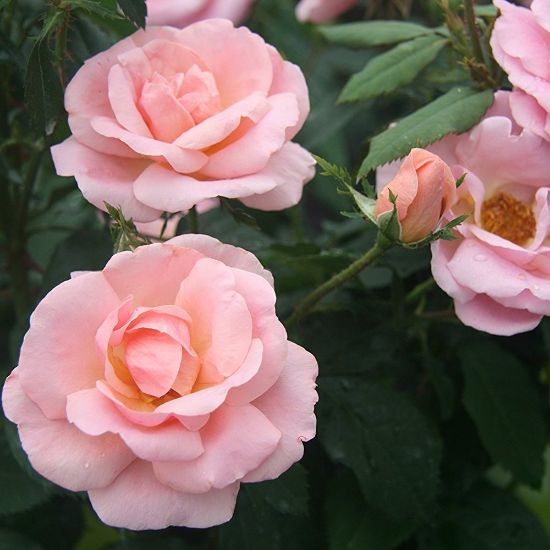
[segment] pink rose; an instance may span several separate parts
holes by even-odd
[[[481,122],[469,132],[456,136],[449,136],[429,148],[451,166],[456,177],[466,172],[467,176],[458,190],[458,202],[453,206],[450,218],[466,213],[471,215],[457,230],[458,241],[437,241],[432,246],[432,273],[438,285],[454,299],[456,313],[462,322],[479,330],[500,335],[510,335],[530,330],[537,326],[544,315],[550,315],[550,247],[548,241],[550,223],[550,144],[528,130],[521,130],[513,120],[509,105],[510,92],[499,92],[492,107]]]
[[[309,110],[308,92],[303,75],[298,67],[282,59],[276,50],[246,28],[235,29],[228,20],[211,19],[191,25],[182,30],[166,27],[154,27],[140,31],[87,61],[67,87],[65,103],[73,136],[52,148],[54,162],[59,175],[74,176],[84,196],[97,207],[104,208],[104,202],[121,207],[126,216],[142,222],[153,221],[163,212],[184,211],[206,199],[218,197],[237,198],[250,207],[266,210],[279,210],[295,205],[301,198],[303,186],[314,175],[314,159],[302,147],[290,141],[302,126]]]
[[[417,242],[429,236],[437,227],[443,215],[455,200],[456,194],[455,180],[449,167],[438,156],[423,149],[415,148],[410,153],[403,161],[397,174],[379,191],[376,206],[376,217],[392,211],[394,206],[389,197],[390,190],[397,198],[395,206],[397,210],[397,215],[401,228],[401,241],[407,243]]]
[[[347,10],[356,5],[358,0],[300,0],[296,8],[296,16],[301,22],[309,21],[315,23],[321,23],[336,17]]]
[[[212,18],[224,18],[229,19],[235,23],[239,23],[245,19],[251,7],[253,0],[147,0],[147,8],[148,12],[147,25],[168,25],[180,28],[185,27],[192,23],[202,20]]]
[[[83,273],[53,289],[36,308],[22,347],[19,365],[6,380],[2,397],[5,415],[18,425],[22,445],[35,469],[48,479],[73,491],[88,491],[94,509],[106,524],[138,530],[174,526],[208,527],[231,519],[240,483],[276,478],[303,456],[303,442],[314,437],[317,365],[314,357],[303,348],[287,340],[285,329],[276,317],[272,277],[252,254],[203,235],[184,235],[163,244],[152,244],[115,255],[101,272]]]
[[[517,123],[550,141],[550,3],[546,0],[534,0],[529,8],[516,6],[503,0],[494,0],[494,4],[501,10],[501,16],[497,18],[491,40],[491,45],[495,58],[508,75],[510,82],[515,86],[515,91],[510,97],[510,108]]]

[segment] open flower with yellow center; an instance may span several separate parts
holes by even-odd
[[[530,330],[537,326],[544,315],[550,315],[550,241],[549,237],[550,217],[549,199],[550,185],[550,144],[527,130],[521,131],[513,119],[509,107],[509,92],[498,92],[494,105],[479,124],[467,133],[457,136],[449,136],[429,148],[451,166],[455,177],[468,174],[458,190],[458,199],[448,216],[469,215],[468,219],[456,229],[457,241],[437,241],[432,246],[432,271],[437,284],[454,299],[456,314],[465,324],[493,334],[510,335]]]

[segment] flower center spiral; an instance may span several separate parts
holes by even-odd
[[[536,229],[536,218],[530,206],[517,199],[511,195],[503,192],[500,192],[495,195],[483,203],[481,211],[481,222],[484,229],[490,232],[521,246],[534,237]]]

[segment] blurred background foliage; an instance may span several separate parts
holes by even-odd
[[[450,299],[431,281],[427,248],[414,251],[394,248],[377,265],[328,298],[289,335],[316,355],[319,365],[318,437],[307,445],[304,460],[275,481],[242,485],[234,518],[229,524],[203,531],[180,528],[138,533],[106,527],[97,519],[84,494],[72,494],[49,483],[33,472],[19,443],[16,428],[2,418],[0,437],[0,550],[192,549],[331,550],[541,550],[550,548],[550,450],[547,454],[550,369],[550,322],[544,321],[535,332],[504,339],[479,333],[461,325],[454,316]],[[55,176],[48,148],[69,135],[62,102],[63,86],[86,59],[134,31],[144,18],[141,1],[87,0],[0,0],[0,195],[0,338],[0,375],[4,378],[17,362],[19,346],[35,303],[73,271],[101,269],[113,251],[107,220],[82,198],[73,180]],[[359,28],[303,25],[296,21],[293,0],[258,0],[247,24],[305,71],[313,110],[297,140],[314,153],[367,176],[369,169],[390,159],[384,154],[384,131],[390,122],[407,116],[459,87],[478,99],[458,117],[434,109],[434,124],[422,138],[427,143],[449,132],[464,130],[476,122],[490,103],[490,89],[502,84],[502,77],[490,63],[486,43],[482,44],[484,60],[469,55],[467,37],[449,33],[441,6],[434,0],[367,0],[346,14],[338,23],[402,20],[429,28],[423,31],[410,27],[405,37]],[[256,212],[231,204],[199,216],[200,230],[254,252],[275,276],[280,317],[285,318],[300,297],[360,256],[372,244],[376,232],[361,219],[340,215],[353,209],[350,198],[337,192],[335,181],[318,176],[306,188],[303,203],[283,213]],[[478,6],[478,27],[487,37],[495,12],[491,6]],[[404,55],[410,55],[413,68],[404,74],[383,73]],[[407,46],[394,60],[391,48],[404,40]],[[461,16],[460,2],[453,1],[447,14]],[[377,89],[368,83],[380,71],[385,75]],[[410,143],[398,142],[396,148],[410,149]],[[178,231],[188,229],[183,217]]]

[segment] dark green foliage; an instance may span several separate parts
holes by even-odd
[[[546,440],[544,416],[543,408],[534,384],[524,366],[511,355],[496,346],[484,344],[470,346],[462,351],[461,355],[465,378],[464,403],[467,410],[476,424],[483,442],[494,461],[512,472],[517,480],[539,488],[544,469],[543,456]]]
[[[146,0],[116,0],[120,8],[127,17],[139,27],[145,28],[145,23],[147,12]]]
[[[549,550],[550,471],[542,459],[549,442],[550,329],[547,321],[531,333],[504,339],[480,334],[457,322],[451,301],[431,278],[429,246],[411,250],[395,246],[373,265],[323,299],[306,317],[289,329],[289,339],[309,349],[319,360],[317,438],[305,444],[304,459],[276,480],[242,484],[233,520],[221,526],[203,530],[173,527],[160,531],[130,532],[101,524],[84,493],[72,493],[51,484],[32,469],[13,424],[2,417],[0,424],[0,550],[478,550]],[[448,135],[467,131],[484,115],[503,79],[494,66],[488,67],[487,79],[473,78],[464,53],[457,50],[435,0],[413,2],[410,17],[398,21],[397,2],[363,2],[333,25],[302,25],[295,19],[295,0],[257,0],[247,25],[305,71],[312,112],[296,140],[317,156],[317,177],[306,186],[299,206],[280,212],[256,211],[230,199],[203,215],[182,217],[177,232],[198,231],[253,252],[274,275],[279,318],[286,319],[301,298],[362,256],[376,242],[374,169]],[[140,246],[146,242],[115,208],[109,217],[85,202],[73,179],[55,176],[48,148],[70,136],[63,109],[63,89],[84,61],[145,25],[145,0],[0,0],[0,264],[0,373],[5,377],[17,365],[20,342],[35,304],[73,272],[102,269],[116,248]],[[490,3],[480,1],[477,10],[479,30],[486,33],[496,12]],[[383,222],[386,231],[395,237],[399,229],[391,213]],[[374,19],[364,20],[365,10],[374,10]]]

